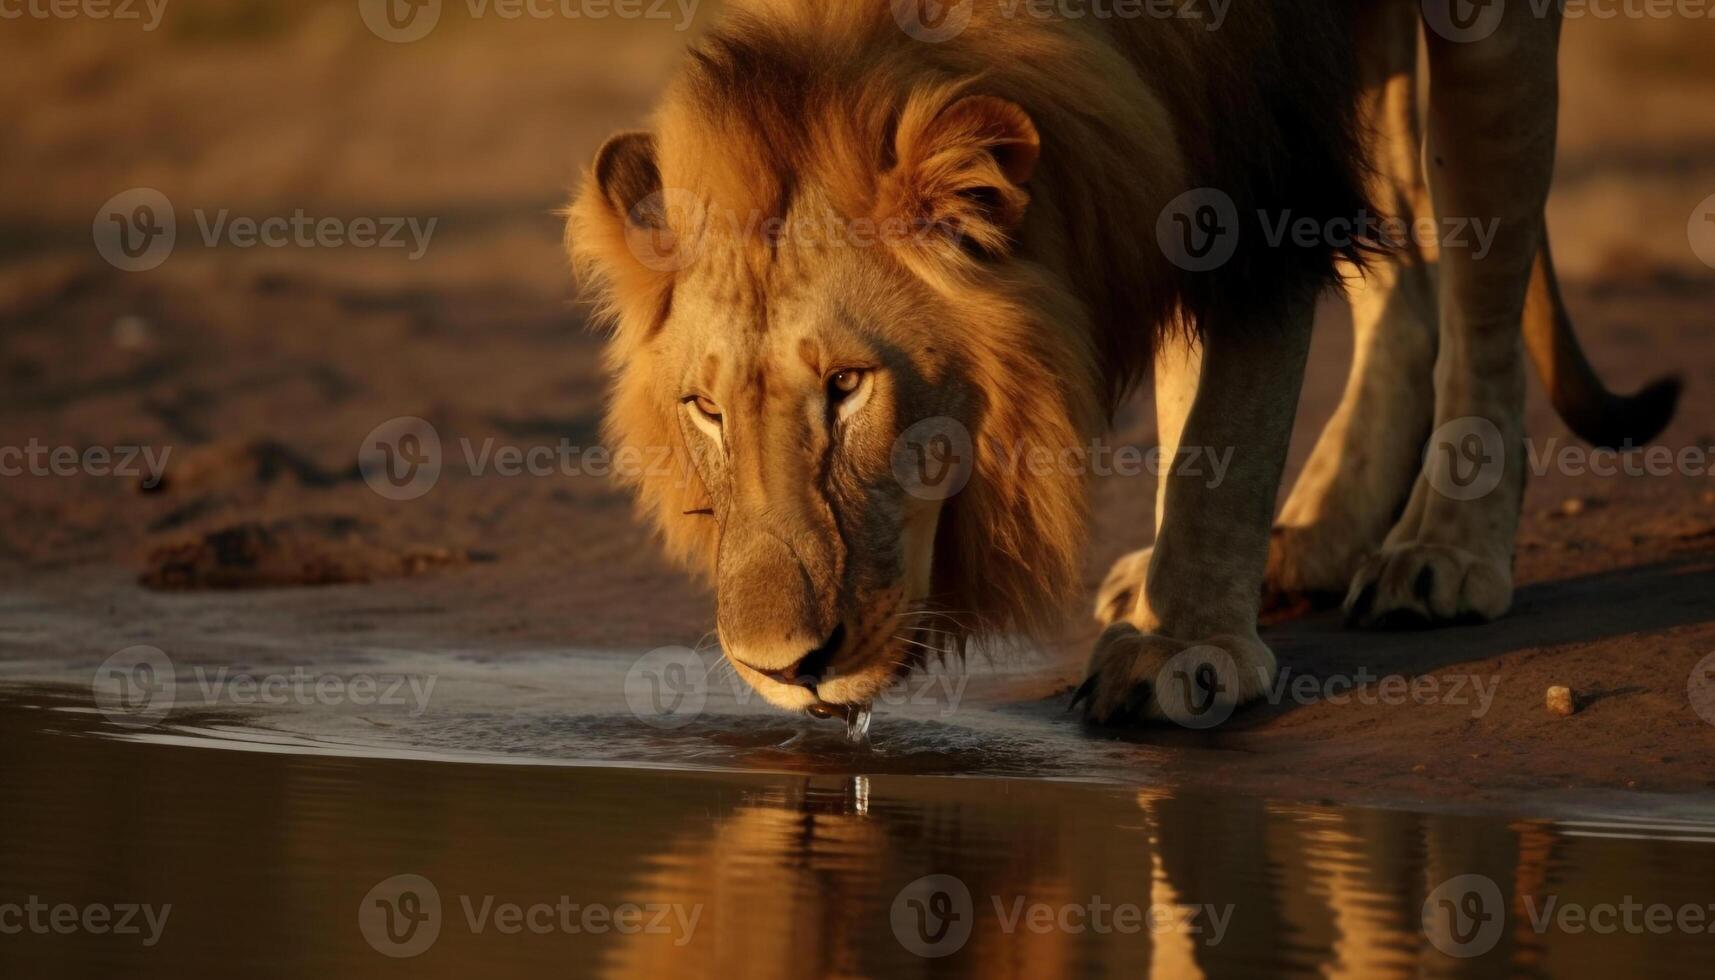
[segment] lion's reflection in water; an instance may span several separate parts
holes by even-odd
[[[103,876],[132,883],[121,898],[174,906],[164,939],[147,950],[120,949],[113,937],[0,937],[7,976],[63,975],[65,965],[122,963],[126,976],[297,975],[372,977],[391,965],[420,976],[556,975],[750,977],[945,975],[978,977],[1271,975],[1695,975],[1707,955],[1715,834],[1706,823],[1621,818],[1533,821],[1283,802],[1050,778],[1046,761],[1033,779],[939,776],[933,752],[848,758],[896,764],[902,771],[853,777],[833,770],[780,772],[791,752],[752,750],[748,766],[713,771],[609,766],[505,765],[254,751],[255,743],[130,730],[105,733],[89,712],[12,708],[0,703],[0,917],[10,896],[84,895]],[[1624,904],[1696,915],[1697,929],[1600,915]]]
[[[810,776],[749,797],[723,818],[682,833],[656,856],[638,891],[650,899],[703,904],[705,912],[694,942],[679,947],[634,936],[608,961],[624,975],[800,976],[961,975],[986,977],[1267,975],[1294,972],[1357,977],[1453,973],[1502,976],[1563,966],[1580,974],[1650,953],[1646,937],[1539,934],[1531,928],[1526,897],[1572,889],[1555,874],[1588,839],[1562,836],[1551,824],[1418,814],[1005,780]],[[1494,897],[1441,887],[1472,873],[1494,884]]]

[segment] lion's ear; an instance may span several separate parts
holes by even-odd
[[[643,131],[628,131],[616,135],[607,140],[597,152],[593,169],[593,177],[597,188],[608,206],[623,220],[640,227],[653,227],[659,225],[659,204],[661,181],[656,155],[656,142],[653,134]]]
[[[993,96],[972,95],[934,109],[928,100],[914,98],[899,118],[891,150],[895,162],[882,181],[880,206],[887,218],[903,218],[914,228],[943,231],[962,246],[995,256],[1006,252],[1030,202],[1026,186],[1040,158],[1040,137],[1028,114],[1016,104]]]
[[[598,151],[592,173],[595,189],[613,216],[621,225],[632,258],[655,271],[672,271],[677,265],[679,245],[667,214],[667,196],[663,191],[654,135],[643,131],[629,131],[612,136]]]
[[[567,213],[566,242],[576,271],[591,298],[617,319],[621,334],[644,337],[662,309],[673,283],[673,273],[683,265],[680,244],[668,219],[654,136],[646,132],[625,132],[611,138],[600,148],[577,196]]]

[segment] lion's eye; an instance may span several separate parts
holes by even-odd
[[[843,421],[850,418],[858,412],[868,400],[871,387],[869,370],[851,368],[837,371],[827,377],[827,400],[836,420]]]
[[[719,406],[707,397],[700,395],[688,395],[682,399],[682,403],[688,406],[690,419],[697,428],[718,444],[723,442],[722,418]]]
[[[719,407],[711,400],[703,396],[697,395],[687,399],[703,417],[712,422],[719,423],[721,419],[721,413]]]
[[[828,384],[831,395],[837,399],[850,395],[860,388],[866,376],[866,372],[855,369],[847,369],[836,372],[830,376]]]

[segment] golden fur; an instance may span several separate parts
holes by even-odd
[[[1152,233],[1163,210],[1180,193],[1206,185],[1227,189],[1243,214],[1274,208],[1324,220],[1363,208],[1341,4],[1278,0],[1232,19],[1219,33],[1171,22],[1011,19],[980,3],[970,28],[946,44],[922,44],[899,29],[885,4],[774,0],[744,4],[693,51],[646,134],[623,134],[604,147],[570,212],[567,236],[576,267],[614,326],[606,356],[614,382],[606,432],[616,449],[669,447],[672,467],[635,476],[641,509],[661,530],[671,555],[715,580],[729,655],[741,631],[757,633],[739,667],[782,668],[768,644],[813,648],[834,625],[853,621],[894,637],[911,612],[944,610],[932,629],[903,634],[902,642],[954,648],[973,632],[1047,630],[1077,596],[1087,516],[1083,477],[1023,471],[1016,450],[1086,446],[1145,367],[1164,331],[1238,330],[1254,311],[1304,299],[1332,279],[1333,249],[1265,248],[1255,234],[1221,270],[1193,274],[1171,264]],[[853,470],[875,476],[899,432],[923,416],[953,417],[971,433],[976,455],[969,485],[935,513],[853,476],[862,491],[787,504],[747,502],[734,441],[755,438],[757,453],[792,454],[824,437],[737,421],[743,409],[727,405],[719,440],[707,444],[686,421],[685,379],[704,376],[729,394],[778,399],[795,350],[810,361],[842,342],[826,325],[805,329],[779,307],[821,316],[804,294],[872,313],[902,305],[865,335],[896,355],[886,374],[893,426],[859,440],[870,458]],[[872,245],[840,251],[802,227],[877,228]],[[905,646],[852,642],[840,659],[911,660]],[[763,535],[741,527],[747,513],[775,520],[786,513],[788,531]],[[895,568],[863,568],[859,551],[894,548]],[[806,580],[803,597],[769,599],[780,577]],[[777,702],[797,707],[811,702],[764,687]],[[871,514],[890,509],[900,513],[877,532]],[[911,541],[912,527],[932,533],[932,549]],[[755,494],[784,478],[757,474]],[[871,697],[883,678],[851,689]],[[935,408],[907,416],[904,403]],[[908,567],[932,553],[929,569]]]
[[[1164,685],[1175,670],[1226,707],[1258,696],[1275,675],[1274,657],[1255,632],[1272,508],[1297,397],[1314,297],[1343,267],[1362,275],[1372,243],[1276,239],[1248,216],[1330,227],[1372,213],[1425,214],[1432,185],[1454,214],[1496,216],[1498,260],[1453,251],[1429,277],[1435,249],[1393,251],[1354,290],[1360,353],[1347,399],[1286,511],[1266,580],[1274,591],[1335,591],[1351,578],[1348,606],[1361,623],[1444,622],[1499,615],[1509,602],[1523,404],[1512,325],[1522,315],[1562,412],[1595,440],[1653,433],[1672,411],[1671,382],[1630,401],[1605,395],[1558,312],[1540,219],[1553,147],[1555,22],[1512,9],[1493,38],[1469,45],[1429,36],[1441,139],[1428,180],[1416,170],[1415,61],[1420,13],[1414,0],[1261,0],[1235,8],[1221,29],[1169,17],[1051,19],[978,1],[968,28],[940,44],[915,40],[884,1],[751,0],[693,50],[646,133],[621,134],[603,147],[571,210],[566,234],[576,267],[611,323],[609,439],[619,450],[672,461],[632,476],[642,510],[661,530],[670,553],[715,582],[721,643],[740,675],[780,706],[825,713],[868,702],[927,652],[958,650],[977,633],[1046,631],[1077,594],[1087,512],[1082,476],[1019,466],[1020,453],[1084,447],[1154,359],[1163,444],[1236,448],[1232,487],[1205,490],[1162,480],[1156,545],[1117,564],[1099,598],[1103,633],[1082,696],[1097,721],[1172,716]],[[1503,431],[1508,492],[1472,501],[1437,499],[1414,472],[1432,414],[1439,420],[1476,416]],[[1205,272],[1175,261],[1155,233],[1182,195],[1208,187],[1225,193],[1241,226],[1230,257]],[[924,452],[923,419],[969,434],[968,485],[944,498],[914,490],[896,467],[901,448]],[[1540,251],[1530,310],[1509,309],[1525,280]],[[1463,361],[1428,378],[1445,335]],[[1377,134],[1366,166],[1363,132]]]

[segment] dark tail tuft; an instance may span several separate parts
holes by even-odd
[[[1564,405],[1556,403],[1557,411],[1574,433],[1596,447],[1618,449],[1646,444],[1658,437],[1674,417],[1683,386],[1679,376],[1669,376],[1657,380],[1635,394],[1628,396],[1608,394],[1598,404]]]
[[[1524,314],[1523,332],[1525,344],[1558,414],[1579,437],[1598,447],[1618,449],[1646,444],[1661,434],[1675,414],[1682,388],[1681,378],[1674,376],[1659,379],[1635,394],[1623,397],[1609,391],[1588,361],[1573,330],[1562,299],[1545,233],[1544,242],[1533,271]]]

